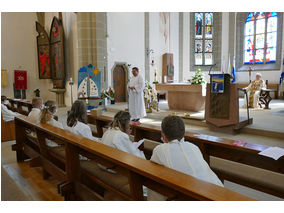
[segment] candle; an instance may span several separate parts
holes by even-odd
[[[164,83],[167,83],[167,76],[165,74],[164,79]]]
[[[70,79],[70,82],[74,82],[72,80],[72,76]]]

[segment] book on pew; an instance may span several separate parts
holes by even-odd
[[[270,147],[266,149],[261,152],[257,153],[260,155],[261,155],[272,158],[275,160],[277,160],[283,156],[284,156],[284,149],[279,147]]]
[[[136,147],[137,148],[143,143],[145,139],[142,139],[137,142],[133,142],[133,143]]]

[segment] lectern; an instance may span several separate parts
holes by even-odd
[[[241,128],[247,125],[252,124],[252,118],[249,118],[249,113],[247,118],[243,117],[239,117],[239,105],[238,88],[236,84],[231,84],[230,75],[228,74],[210,74],[210,84],[207,84],[206,92],[205,115],[206,122],[210,129],[210,130],[228,133],[238,133]]]

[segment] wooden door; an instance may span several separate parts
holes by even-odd
[[[115,102],[126,102],[126,73],[122,65],[117,65],[113,71],[113,83],[115,94]]]

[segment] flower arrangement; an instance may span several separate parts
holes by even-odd
[[[107,90],[102,90],[101,93],[101,99],[107,98],[112,101],[114,101],[115,95],[115,93],[113,88],[109,87],[109,89]]]
[[[158,105],[157,92],[155,88],[151,86],[149,82],[147,80],[145,83],[144,94],[145,106],[148,113],[152,112],[152,109],[156,109],[154,110],[159,111],[158,109]]]
[[[202,73],[200,68],[199,67],[196,71],[194,76],[191,80],[191,84],[196,84],[200,85],[202,84],[206,84],[206,81],[203,75],[203,73]]]

